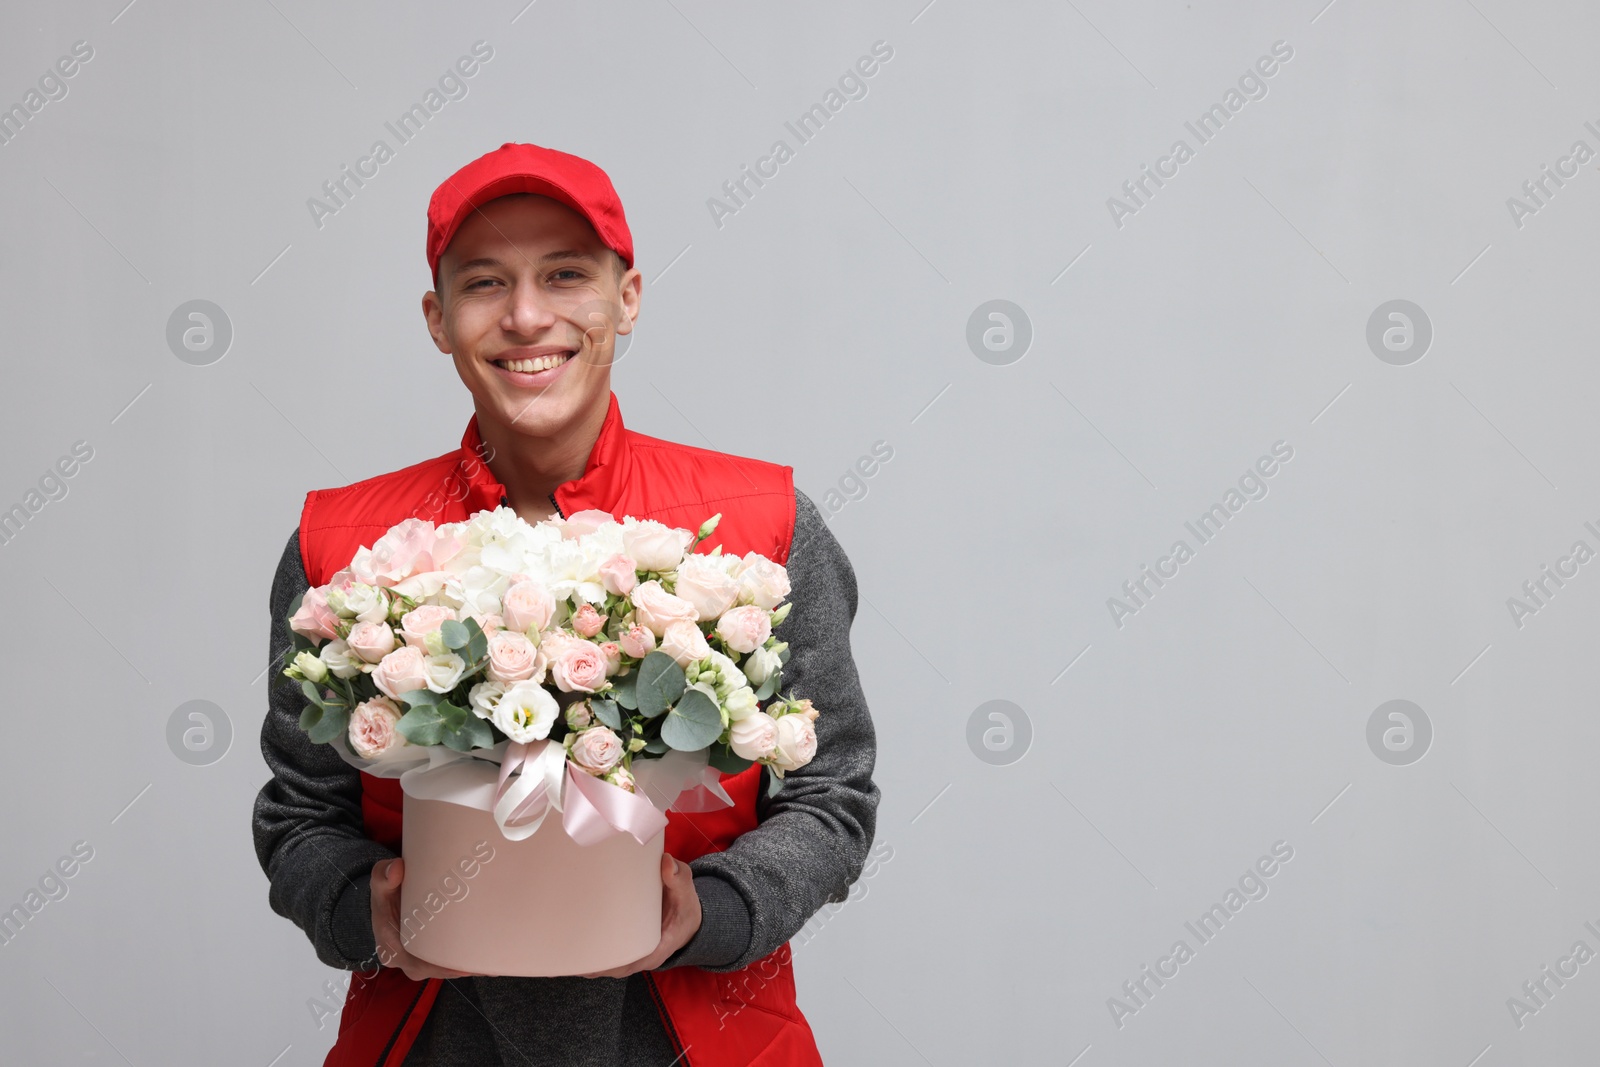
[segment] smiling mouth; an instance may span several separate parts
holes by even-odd
[[[505,370],[521,373],[535,373],[559,367],[572,358],[575,352],[570,350],[565,352],[548,354],[532,358],[502,359],[491,361],[494,365]]]

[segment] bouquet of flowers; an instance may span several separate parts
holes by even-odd
[[[719,772],[738,772],[757,762],[771,767],[771,792],[781,789],[783,774],[806,764],[816,753],[816,707],[778,694],[789,648],[771,632],[788,614],[789,579],[783,567],[760,555],[693,551],[717,527],[719,513],[694,532],[592,510],[531,525],[505,506],[440,526],[414,517],[393,527],[324,585],[310,589],[292,604],[284,675],[299,682],[308,702],[299,722],[314,742],[340,745],[364,761],[423,755],[409,746],[442,746],[463,754],[548,740],[562,746],[569,769],[635,793],[634,761],[663,757],[670,752],[699,753]]]

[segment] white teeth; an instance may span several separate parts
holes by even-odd
[[[560,365],[571,356],[566,353],[542,356],[534,359],[508,360],[497,361],[500,366],[512,371],[530,373],[553,368]]]

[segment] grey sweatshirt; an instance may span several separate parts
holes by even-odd
[[[662,968],[691,965],[718,972],[738,970],[766,956],[789,940],[823,904],[842,900],[864,866],[874,835],[880,791],[874,781],[875,732],[851,652],[849,633],[858,602],[851,564],[810,499],[798,490],[789,570],[792,609],[776,633],[791,646],[783,692],[812,700],[819,709],[816,758],[788,775],[776,797],[766,797],[767,770],[758,793],[758,825],[727,848],[690,861],[703,916],[700,930]],[[369,970],[376,962],[369,888],[372,865],[395,854],[362,833],[360,773],[328,746],[311,743],[297,722],[306,701],[296,685],[273,670],[260,743],[273,778],[258,792],[253,819],[254,846],[270,882],[269,905],[304,931],[323,963],[347,970]],[[447,981],[405,1063],[409,1065],[603,1065],[607,1067],[665,1067],[678,1056],[640,972],[623,979],[471,977]],[[270,600],[270,651],[275,664],[289,644],[284,622],[292,599],[308,588],[296,531],[288,540],[273,581]]]

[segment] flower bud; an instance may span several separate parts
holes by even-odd
[[[775,627],[780,624],[787,618],[792,606],[792,601],[783,603],[772,615],[771,620],[771,625]]]
[[[697,536],[697,542],[710,536],[720,522],[721,517],[721,513],[719,512],[703,523],[699,529]]]
[[[317,684],[323,683],[329,675],[328,667],[317,654],[309,650],[300,652],[293,660],[293,668],[298,672],[298,676]]]

